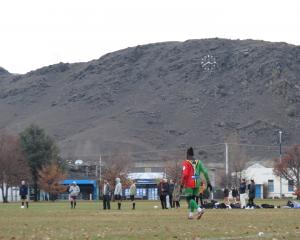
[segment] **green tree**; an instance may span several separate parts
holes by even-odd
[[[34,200],[37,201],[38,199],[37,192],[38,194],[38,187],[39,171],[45,166],[49,164],[54,160],[56,161],[59,159],[58,154],[58,149],[51,137],[47,135],[43,129],[36,125],[31,125],[23,131],[20,135],[22,149],[28,161],[29,166],[31,171],[34,190]]]

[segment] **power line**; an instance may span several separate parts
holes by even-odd
[[[176,151],[182,151],[186,149],[186,147],[179,147],[177,148],[169,149],[153,150],[149,151],[145,151],[127,152],[129,151],[123,152],[116,152],[116,154],[125,155],[132,155],[141,154],[154,153],[158,153]],[[218,143],[216,144],[203,145],[193,146],[194,150],[195,149],[207,147],[220,146],[225,144],[223,143]],[[100,153],[98,154],[88,154],[78,155],[76,156],[83,157],[99,157]],[[109,154],[101,154],[102,157],[109,157],[115,154],[111,153]]]
[[[179,148],[167,149],[156,150],[144,151],[138,151],[128,152],[130,151],[122,152],[116,152],[116,154],[121,155],[132,155],[158,153],[156,154],[160,153],[176,151],[183,151],[187,148],[185,147],[177,147]],[[249,147],[260,148],[267,148],[271,151],[272,149],[269,148],[272,148],[278,148],[278,145],[266,145],[250,144],[230,143],[228,143],[228,145],[232,145]],[[195,149],[198,149],[212,147],[221,146],[225,146],[225,143],[217,143],[215,144],[198,145],[192,147]],[[93,154],[75,155],[78,157],[99,157],[100,153],[98,154]],[[114,153],[108,153],[104,154],[101,154],[102,157],[110,157],[114,155]],[[289,146],[282,146],[285,147],[291,147]]]

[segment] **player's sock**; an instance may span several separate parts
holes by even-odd
[[[26,208],[28,208],[29,207],[29,203],[27,201],[26,203]]]
[[[135,210],[135,203],[133,203],[133,208],[131,209]]]
[[[24,206],[24,202],[23,203],[22,201],[21,206]]]
[[[118,203],[118,210],[121,210],[121,203]]]
[[[198,209],[198,206],[195,200],[193,199],[191,199],[190,202],[190,208],[191,212],[194,212],[195,209]]]
[[[198,216],[197,217],[198,221],[202,216],[204,213],[204,209],[201,209],[199,206],[197,209]]]
[[[73,201],[69,202],[71,203],[71,208],[73,208]]]
[[[189,212],[188,218],[191,219],[193,219],[193,212]]]
[[[76,200],[74,203],[74,209],[76,206]]]

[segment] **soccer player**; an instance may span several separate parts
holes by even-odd
[[[80,192],[80,188],[79,187],[76,183],[74,180],[69,189],[70,196],[69,196],[71,207],[72,208],[76,208],[76,202],[77,196],[78,196]]]
[[[204,213],[204,209],[203,209],[196,203],[195,199],[199,192],[200,184],[201,184],[200,173],[203,173],[206,180],[207,185],[207,189],[211,189],[209,190],[212,191],[212,187],[210,183],[209,177],[207,171],[207,169],[203,167],[202,161],[194,159],[194,153],[193,148],[189,148],[187,151],[187,159],[183,161],[182,166],[182,173],[181,184],[184,189],[184,193],[188,202],[188,207],[190,211],[189,212],[188,219],[193,219],[193,214],[196,209],[197,213],[197,219],[200,219],[201,217]]]
[[[26,208],[28,208],[29,207],[28,202],[28,197],[27,199],[28,191],[28,187],[26,185],[24,180],[21,181],[20,191],[19,189],[19,194],[21,198],[21,208],[25,208],[24,203],[25,201],[26,203]]]
[[[121,210],[121,206],[122,194],[122,186],[120,178],[117,178],[115,179],[116,183],[114,193],[114,199],[118,201],[118,210]]]
[[[135,201],[136,190],[137,192],[136,187],[135,180],[133,180],[129,190],[130,199],[132,203],[132,210],[135,210],[135,204],[136,206]]]

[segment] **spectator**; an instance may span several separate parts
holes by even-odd
[[[253,209],[255,205],[254,206],[255,193],[256,189],[254,179],[251,179],[251,182],[248,187],[249,193],[249,200],[248,204],[249,208],[252,208]]]
[[[169,182],[169,192],[168,190],[169,199],[170,207],[173,208],[174,208],[173,202],[173,198],[174,184],[173,180],[171,179]]]
[[[229,191],[228,187],[225,187],[224,190],[224,203],[226,206],[230,206],[229,195]]]
[[[122,186],[120,178],[116,178],[116,180],[115,178],[116,184],[114,192],[114,199],[118,201],[118,210],[121,210],[121,206],[122,194]]]
[[[176,183],[174,185],[174,189],[172,197],[173,203],[173,207],[179,208],[180,206],[180,200],[181,192],[181,188],[180,184]]]
[[[103,208],[104,210],[108,209],[109,211],[110,207],[110,186],[107,180],[104,180],[103,191]]]
[[[199,191],[199,195],[200,205],[203,206],[203,201],[204,195],[206,188],[205,182],[203,181],[202,180],[200,186]],[[198,205],[198,200],[197,203]]]
[[[27,199],[28,191],[28,187],[26,185],[24,179],[21,183],[20,190],[19,189],[19,194],[21,198],[21,208],[25,208],[24,203],[25,201],[26,203],[26,208],[28,208],[29,207],[28,202],[28,197]]]
[[[238,191],[235,186],[232,188],[232,189],[233,204],[236,204],[237,202]]]
[[[240,200],[241,208],[245,208],[246,206],[246,181],[245,179],[241,179],[243,180],[241,181],[239,190],[240,196]]]
[[[167,187],[167,186],[164,180],[165,179],[161,179],[159,184],[158,185],[158,193],[160,198],[162,209],[167,209],[166,198],[167,192],[168,194]]]
[[[135,205],[136,207],[135,201],[136,189],[136,185],[134,180],[133,180],[129,190],[130,198],[130,199],[132,203],[132,210],[135,210]]]

